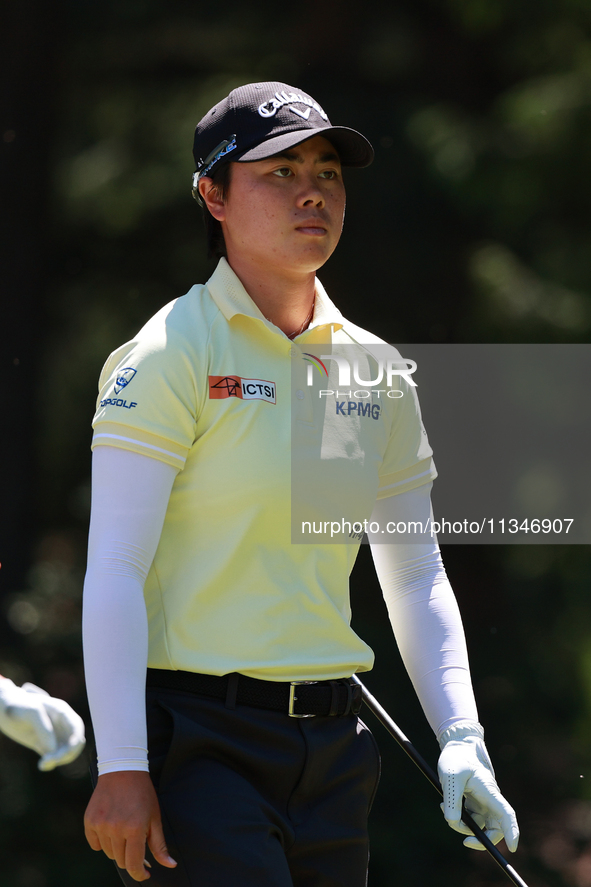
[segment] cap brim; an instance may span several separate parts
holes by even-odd
[[[338,153],[342,165],[361,168],[369,166],[374,158],[374,151],[372,146],[366,138],[358,132],[348,127],[334,126],[308,128],[285,133],[262,142],[238,156],[229,156],[227,160],[234,160],[240,162],[250,162],[265,159],[304,142],[319,135],[323,136],[333,144]]]

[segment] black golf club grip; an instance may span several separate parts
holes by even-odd
[[[393,737],[442,797],[443,795],[439,778],[435,772],[420,754],[380,704],[367,689],[357,676],[353,674],[352,679],[362,687],[363,701]],[[487,851],[517,887],[528,887],[528,886],[474,820],[462,804],[462,820],[472,831]]]

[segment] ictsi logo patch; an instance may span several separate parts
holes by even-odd
[[[248,379],[237,376],[215,376],[209,375],[209,399],[221,399],[235,397],[246,400],[257,399],[276,404],[276,388],[275,383],[267,380],[253,379]]]

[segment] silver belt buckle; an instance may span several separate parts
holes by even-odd
[[[295,694],[296,686],[301,685],[310,685],[319,683],[318,681],[308,680],[304,680],[300,681],[294,681],[290,682],[290,690],[288,712],[288,716],[296,718],[310,718],[316,716],[313,714],[296,714],[294,711],[294,705],[297,700],[297,696]]]

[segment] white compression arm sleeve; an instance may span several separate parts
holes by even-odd
[[[121,770],[148,770],[145,705],[145,686],[148,646],[148,629],[143,586],[158,544],[171,490],[177,470],[161,461],[114,447],[102,446],[96,448],[93,455],[92,505],[87,569],[84,586],[83,633],[86,683],[97,747],[100,774]]]
[[[373,558],[400,653],[428,721],[437,736],[457,721],[479,721],[471,681],[464,633],[459,609],[444,567],[436,540],[414,543],[383,543],[384,535],[380,532],[369,535]],[[380,500],[376,504],[371,519],[384,529],[389,521],[420,521],[425,525],[432,517],[430,498],[431,483],[414,490]]]

